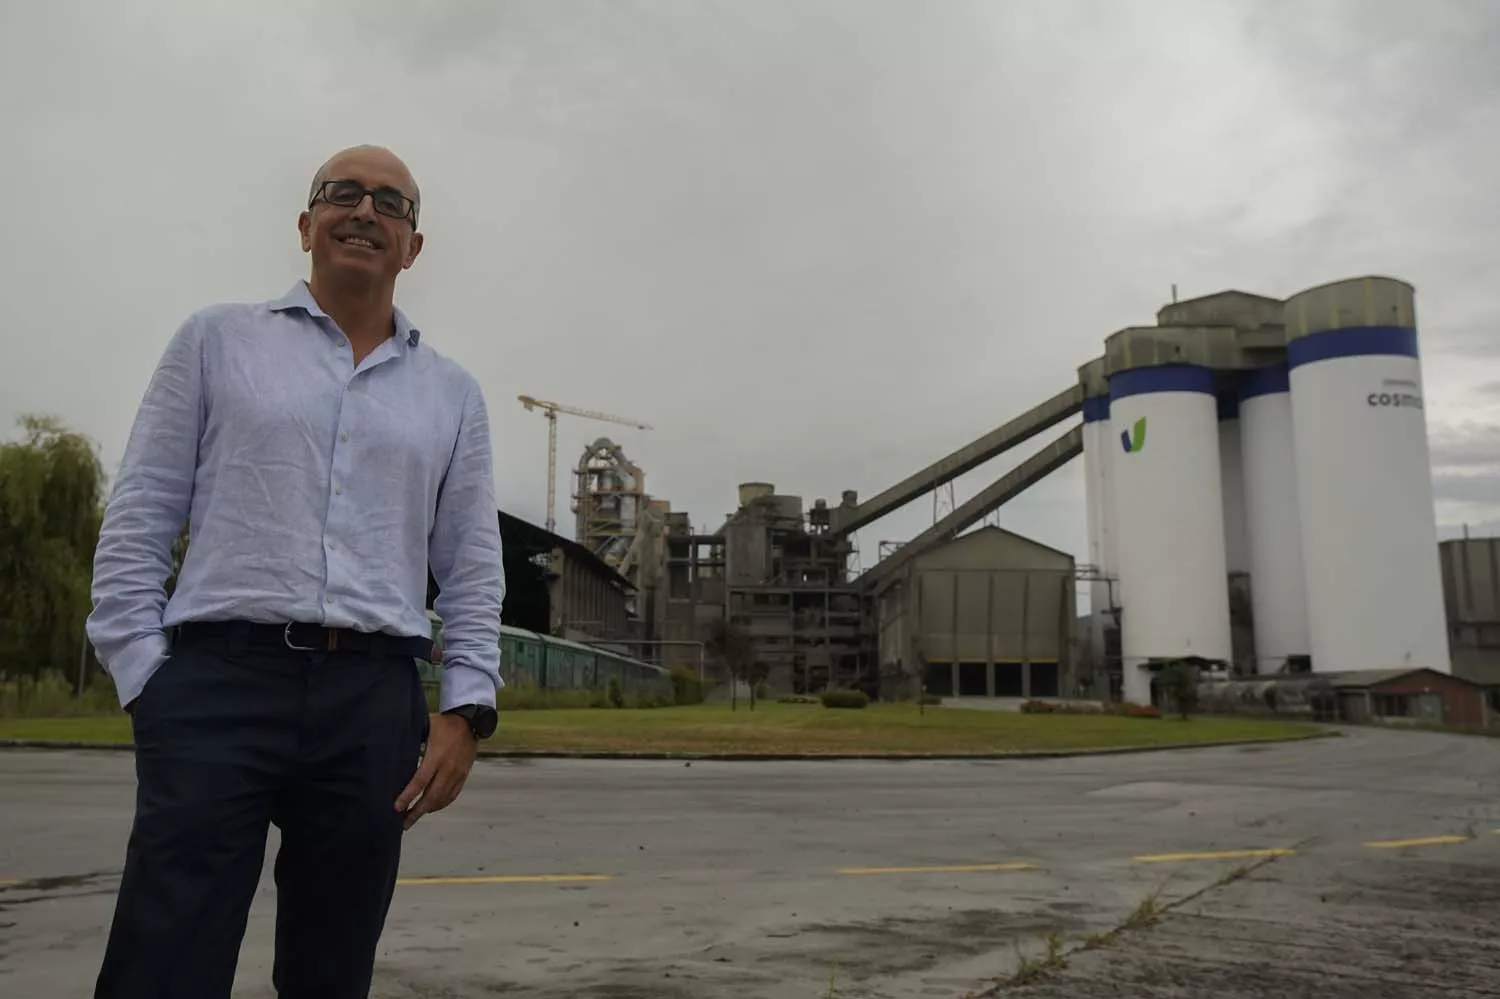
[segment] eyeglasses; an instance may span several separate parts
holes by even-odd
[[[346,180],[327,180],[320,184],[309,200],[309,210],[320,199],[332,205],[349,208],[359,205],[366,195],[371,196],[375,211],[385,216],[399,220],[410,219],[414,229],[417,223],[416,202],[390,186],[370,189],[354,181]]]

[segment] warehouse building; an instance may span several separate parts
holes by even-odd
[[[882,696],[911,696],[918,682],[926,693],[942,696],[1055,697],[1075,687],[1072,626],[1076,613],[1074,557],[998,527],[988,525],[916,556],[876,585],[874,597]]]
[[[631,589],[629,581],[586,547],[505,512],[498,511],[506,589],[501,624],[541,634],[578,641],[634,638],[634,628],[626,609]],[[428,608],[432,607],[438,592],[436,582],[429,572]]]

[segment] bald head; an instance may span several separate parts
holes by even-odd
[[[311,254],[315,290],[332,286],[380,288],[383,295],[392,294],[397,274],[413,265],[425,239],[417,229],[420,193],[406,164],[386,147],[359,144],[336,153],[318,168],[311,185],[307,208],[299,214],[298,224],[303,251]]]
[[[420,191],[408,167],[396,154],[386,147],[369,144],[363,144],[346,148],[336,153],[321,165],[315,174],[308,195],[311,200],[325,180],[342,176],[354,175],[372,169],[387,173],[400,180],[399,189],[420,206]]]

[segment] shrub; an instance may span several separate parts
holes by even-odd
[[[57,671],[45,671],[36,676],[16,676],[0,681],[0,717],[64,717],[109,715],[120,712],[117,693],[107,674],[97,671],[90,673],[81,698],[76,696],[75,681]]]
[[[1158,678],[1160,687],[1167,700],[1183,719],[1187,719],[1198,706],[1198,668],[1191,663],[1179,660],[1168,664],[1159,671]]]
[[[1121,713],[1127,717],[1138,718],[1147,718],[1156,719],[1162,717],[1159,711],[1155,706],[1130,704],[1123,704]]]
[[[662,691],[652,690],[647,690],[633,694],[626,699],[629,707],[646,709],[672,706],[676,703],[674,695],[670,695]]]
[[[941,705],[943,701],[943,697],[935,694],[922,694],[919,699],[919,704],[930,706]]]
[[[789,704],[815,705],[821,703],[820,697],[802,694],[787,694],[781,696],[776,699],[776,703]]]
[[[867,707],[869,703],[869,697],[861,690],[839,690],[832,689],[823,691],[819,698],[824,708],[839,709],[862,709]]]
[[[699,678],[695,671],[680,666],[672,669],[670,675],[673,688],[673,702],[678,705],[693,705],[703,703],[707,692],[707,684]]]
[[[1136,718],[1160,718],[1160,712],[1156,707],[1148,705],[1141,705],[1125,702],[1111,702],[1104,702],[1103,713],[1118,716]]]
[[[1103,715],[1138,718],[1160,718],[1158,708],[1122,702],[1104,702],[1102,706],[1086,703],[1054,702],[1034,700],[1027,700],[1021,706],[1020,712],[1028,714]]]
[[[497,708],[502,711],[515,710],[579,709],[605,706],[604,692],[584,689],[549,690],[527,685],[515,685],[501,688],[497,695]],[[437,696],[438,686],[434,685],[429,688],[429,702],[433,702]]]
[[[620,684],[617,678],[610,678],[608,682],[606,693],[609,706],[617,708],[622,708],[625,704],[623,692]]]

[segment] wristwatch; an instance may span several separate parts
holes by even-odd
[[[442,713],[462,717],[468,724],[476,740],[482,740],[491,736],[497,728],[498,714],[494,707],[478,704],[466,704],[449,709]]]

